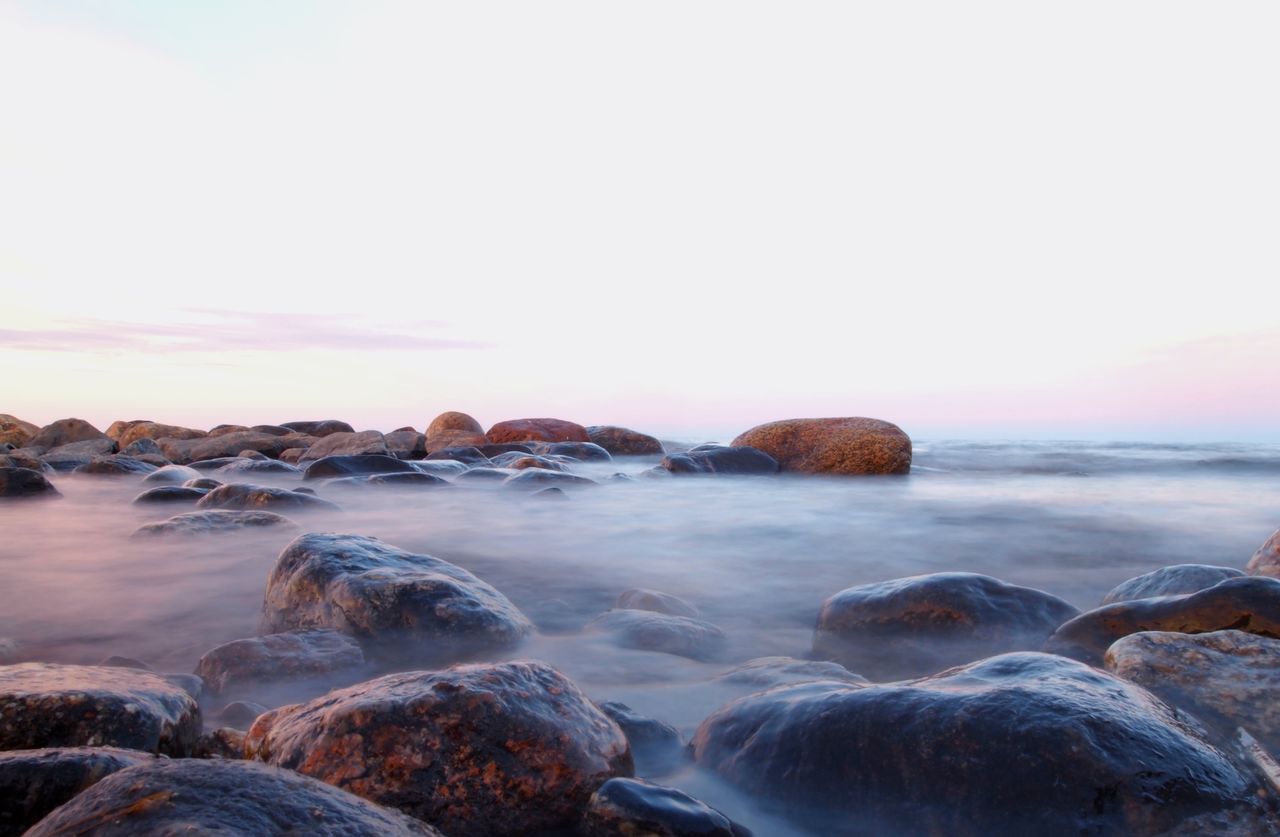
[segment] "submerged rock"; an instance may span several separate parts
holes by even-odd
[[[1226,833],[1274,833],[1254,795],[1255,784],[1190,724],[1140,687],[1065,658],[1035,652],[998,656],[920,680],[881,686],[818,682],[775,688],[736,700],[703,721],[692,742],[695,760],[745,791],[825,834],[1118,834],[1198,833],[1194,823],[1221,825]]]
[[[126,476],[147,475],[157,470],[156,466],[131,457],[120,455],[94,457],[90,462],[78,466],[74,469],[74,473],[86,475],[107,476]]]
[[[139,494],[131,502],[138,505],[157,504],[178,504],[193,505],[208,493],[208,489],[198,489],[179,486],[167,485],[149,489]]]
[[[414,473],[396,473],[346,477],[335,479],[326,483],[326,487],[341,488],[382,487],[401,488],[437,488],[452,485],[448,480],[428,473],[416,472]]]
[[[1257,575],[1273,577],[1280,577],[1280,530],[1276,530],[1257,550],[1246,565],[1246,573],[1250,575]]]
[[[348,455],[329,456],[310,462],[303,473],[304,480],[391,473],[419,473],[414,464],[388,455],[374,454]]]
[[[512,469],[488,467],[481,466],[472,468],[458,475],[455,481],[461,483],[500,483],[518,472]]]
[[[801,419],[777,421],[757,426],[738,436],[731,444],[749,446],[762,450],[777,460],[783,471],[849,475],[904,474],[909,472],[912,458],[911,439],[896,425],[881,420],[858,417]]]
[[[365,660],[359,645],[347,636],[336,631],[319,629],[293,631],[237,640],[221,645],[204,654],[196,665],[195,674],[202,678],[207,689],[215,694],[254,684],[296,679],[320,678],[360,668]]]
[[[576,488],[599,485],[594,480],[565,472],[550,470],[540,467],[532,467],[519,471],[506,479],[504,485],[509,488],[534,490],[549,487]]]
[[[441,477],[454,477],[468,470],[468,466],[464,463],[453,460],[424,460],[412,462],[413,466],[419,471],[423,473]]]
[[[218,511],[191,512],[174,516],[164,521],[142,525],[132,535],[136,537],[167,535],[199,535],[275,526],[297,528],[297,524],[288,518],[277,513],[262,511]]]
[[[61,496],[57,490],[41,472],[33,469],[17,467],[0,467],[0,498],[34,497],[38,496],[51,497]]]
[[[218,720],[222,723],[239,730],[247,730],[256,718],[270,709],[266,706],[252,701],[233,701],[225,706],[218,715]]]
[[[41,749],[19,750],[0,752],[0,837],[16,837],[38,822],[53,810],[112,773],[136,765],[154,761],[156,756],[138,751],[111,747],[52,747]]]
[[[63,805],[30,830],[26,837],[50,837],[73,834],[84,837],[124,837],[128,835],[229,834],[259,837],[371,835],[441,837],[432,826],[297,773],[247,761],[208,759],[158,760],[114,773]]]
[[[1231,568],[1198,564],[1182,564],[1164,567],[1126,581],[1112,589],[1102,600],[1103,605],[1121,601],[1127,601],[1162,596],[1188,594],[1211,587],[1224,580],[1245,575],[1242,571]]]
[[[458,447],[451,447],[434,450],[426,457],[426,461],[441,460],[450,460],[459,461],[469,465],[490,465],[489,457],[476,447],[472,446]]]
[[[1100,666],[1107,648],[1121,637],[1141,631],[1171,631],[1192,634],[1231,629],[1280,639],[1280,579],[1250,576],[1229,579],[1209,588],[1192,594],[1118,602],[1089,611],[1063,624],[1046,643],[1044,650]]]
[[[114,746],[178,756],[188,755],[200,730],[201,718],[197,701],[186,691],[152,672],[123,668],[30,663],[0,667],[0,750],[74,746]]]
[[[778,463],[766,453],[751,447],[728,447],[717,445],[707,445],[686,452],[666,455],[658,467],[672,474],[715,474],[738,475],[770,474],[777,473],[779,469]]]
[[[308,449],[304,459],[312,460],[321,459],[328,456],[380,455],[388,456],[390,452],[383,434],[378,431],[369,430],[356,433],[334,433],[320,439]]]
[[[224,484],[217,479],[206,477],[198,477],[186,481],[181,484],[183,488],[194,488],[207,490],[211,490]]]
[[[183,464],[205,460],[237,457],[240,452],[250,450],[261,453],[271,458],[278,458],[285,449],[309,446],[311,437],[295,434],[281,436],[249,430],[231,432],[216,436],[211,435],[203,439],[185,440],[163,439],[158,440],[166,456],[176,463]]]
[[[354,428],[348,423],[337,420],[322,420],[320,421],[297,421],[284,423],[280,426],[294,432],[321,438],[338,433],[355,433]]]
[[[834,681],[856,684],[869,685],[871,681],[864,677],[854,673],[837,663],[826,661],[803,660],[790,657],[770,656],[747,661],[718,675],[716,681],[762,689],[778,686],[817,681]]]
[[[749,830],[733,822],[722,813],[677,789],[664,787],[637,779],[615,778],[604,783],[590,798],[580,830],[582,837],[702,837],[752,837]]]
[[[193,468],[181,465],[167,465],[149,473],[143,478],[143,483],[170,484],[182,484],[194,479],[202,478],[200,472]]]
[[[234,461],[226,464],[216,469],[215,473],[232,476],[239,474],[269,474],[302,475],[302,470],[285,462],[268,459],[239,458]]]
[[[204,510],[232,510],[285,509],[299,511],[339,511],[338,505],[309,494],[296,492],[288,489],[237,483],[223,485],[210,491],[197,504],[197,508]]]
[[[634,588],[620,593],[613,608],[622,609],[642,610],[697,619],[701,615],[697,608],[679,597],[659,591],[642,588]]]
[[[713,660],[723,653],[726,641],[722,630],[711,623],[695,619],[642,610],[609,610],[585,625],[584,632],[608,634],[620,647],[672,654],[698,660]]]
[[[534,454],[541,456],[564,456],[580,461],[611,461],[612,457],[609,452],[599,445],[589,442],[537,442],[530,445]]]
[[[572,682],[542,662],[509,662],[394,674],[335,691],[304,704],[280,708],[257,718],[246,740],[247,755],[300,772],[433,823],[453,837],[530,834],[573,827],[593,790],[609,778],[631,774],[632,762],[625,738],[618,726],[587,700]]]
[[[815,657],[834,660],[874,679],[895,679],[921,676],[998,653],[1040,649],[1056,628],[1080,613],[1073,605],[1042,591],[1010,584],[989,576],[970,573],[935,573],[852,587],[838,593],[823,602],[815,628],[813,648]]]
[[[588,426],[586,430],[591,442],[601,447],[613,456],[644,455],[661,455],[665,453],[662,443],[656,438],[627,428],[612,426]]]
[[[486,432],[487,442],[495,444],[535,441],[548,442],[591,442],[585,428],[578,424],[563,420],[551,418],[530,418],[504,421],[494,425]]]
[[[636,772],[642,775],[659,775],[673,769],[685,760],[683,743],[679,733],[674,727],[658,720],[641,715],[622,702],[605,702],[598,704],[599,709],[615,722],[626,736],[634,760]]]

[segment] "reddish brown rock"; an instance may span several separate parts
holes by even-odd
[[[912,454],[911,440],[900,428],[890,423],[875,419],[856,417],[841,418],[795,419],[767,423],[748,430],[733,441],[733,446],[750,446],[766,452],[778,461],[783,471],[854,475],[887,474],[906,474],[910,469]]]
[[[40,428],[32,423],[21,420],[9,414],[0,414],[0,445],[9,444],[17,448],[25,447],[34,436],[39,432]]]
[[[445,430],[426,437],[424,444],[427,451],[432,453],[453,448],[473,448],[487,444],[487,439],[484,433],[460,430]]]
[[[657,438],[626,428],[614,426],[590,426],[586,429],[591,442],[603,448],[610,454],[616,456],[639,455],[662,455],[666,452],[662,444]]]
[[[499,422],[489,429],[486,435],[489,443],[497,444],[530,441],[557,442],[590,442],[591,440],[585,428],[579,424],[554,418],[530,418]]]
[[[28,447],[50,449],[77,442],[106,439],[111,441],[108,436],[86,421],[76,418],[68,418],[56,421],[40,429],[28,442]]]
[[[1189,594],[1211,587],[1229,578],[1239,577],[1245,574],[1238,569],[1209,565],[1189,564],[1167,566],[1123,582],[1106,594],[1101,603],[1105,605],[1117,602],[1164,596]]]
[[[445,432],[463,432],[483,435],[484,429],[474,418],[467,414],[456,411],[447,411],[434,418],[427,428],[425,434],[429,439]]]
[[[318,440],[308,450],[304,458],[308,460],[314,460],[335,455],[390,455],[385,436],[378,431],[369,430],[356,433],[333,433]]]
[[[631,775],[632,759],[623,731],[584,696],[571,681],[543,663],[510,662],[395,674],[329,693],[306,704],[283,707],[257,718],[244,744],[249,757],[297,771],[433,823],[453,837],[532,834],[574,827],[593,790],[611,777]]]
[[[332,630],[300,630],[237,640],[219,646],[201,656],[194,673],[203,679],[206,689],[215,694],[249,685],[295,679],[319,678],[359,668],[365,662],[360,646],[347,636]]]
[[[292,431],[321,438],[338,432],[355,433],[354,428],[348,423],[337,420],[320,420],[318,421],[297,421],[284,423],[280,426]]]
[[[1246,566],[1246,573],[1250,575],[1257,575],[1280,578],[1280,530],[1276,530],[1259,548],[1251,558]]]
[[[119,446],[123,448],[140,439],[146,439],[157,440],[163,438],[182,440],[205,438],[209,434],[202,430],[147,421],[134,423],[130,422],[130,426],[122,430],[116,439]]]

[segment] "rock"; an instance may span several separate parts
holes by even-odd
[[[1107,648],[1121,637],[1141,631],[1173,631],[1190,634],[1234,629],[1273,638],[1280,638],[1280,579],[1247,576],[1223,581],[1212,587],[1192,594],[1119,602],[1088,611],[1063,624],[1048,640],[1044,650],[1100,666]]]
[[[1014,653],[994,657],[924,679],[881,687],[821,681],[776,688],[735,700],[703,721],[691,743],[695,759],[764,804],[783,810],[822,834],[1135,834],[1201,833],[1195,822],[1229,823],[1224,833],[1274,833],[1254,795],[1254,783],[1192,725],[1140,687],[1066,658],[1036,653]]]
[[[114,455],[97,457],[89,462],[75,468],[74,473],[86,475],[105,476],[129,476],[146,475],[158,470],[155,466],[130,457]]]
[[[424,447],[429,453],[447,449],[462,447],[479,447],[486,444],[487,439],[483,432],[455,431],[442,431],[430,436],[425,437]]]
[[[346,455],[330,456],[310,462],[303,473],[303,480],[324,479],[338,477],[393,473],[419,473],[420,469],[413,464],[388,455],[366,454],[364,455]]]
[[[217,474],[232,476],[239,474],[278,474],[300,476],[303,472],[297,467],[281,461],[268,459],[257,460],[255,459],[241,458],[215,469]]]
[[[562,488],[552,486],[535,491],[530,495],[531,497],[558,500],[567,499],[568,496]]]
[[[715,474],[746,475],[778,473],[778,463],[768,454],[751,447],[728,447],[712,445],[694,449],[685,453],[670,454],[664,457],[659,467],[673,474]]]
[[[1245,570],[1248,575],[1259,575],[1280,578],[1280,530],[1277,530],[1261,545],[1248,562]]]
[[[642,455],[665,455],[664,446],[657,438],[622,427],[610,426],[588,426],[586,430],[591,442],[601,447],[613,456]]]
[[[125,768],[155,760],[155,756],[137,751],[111,747],[57,747],[0,752],[0,837],[18,837],[56,808],[109,775]]]
[[[207,434],[209,438],[227,435],[233,433],[244,433],[249,432],[250,428],[248,426],[232,424],[220,424],[210,429]]]
[[[124,448],[142,439],[154,441],[164,438],[179,440],[201,439],[209,435],[206,431],[148,421],[132,423],[115,438],[120,448]]]
[[[772,456],[784,471],[846,475],[903,474],[909,473],[912,457],[911,439],[896,425],[875,419],[856,417],[843,418],[795,419],[767,423],[748,430],[733,441],[733,445],[754,447]]]
[[[549,470],[540,467],[525,469],[509,477],[503,483],[508,488],[517,489],[534,490],[550,486],[575,488],[599,485],[595,481],[585,477],[567,473]]]
[[[198,460],[187,463],[184,467],[188,467],[197,472],[214,471],[225,466],[242,460],[242,457],[236,456],[229,456],[205,460]]]
[[[1080,612],[1072,605],[1046,592],[1005,583],[989,576],[967,573],[935,573],[852,587],[838,593],[823,602],[815,628],[813,648],[815,657],[834,660],[855,671],[880,680],[922,676],[998,653],[1040,649],[1054,630]]]
[[[156,674],[133,669],[30,663],[0,667],[0,750],[71,746],[115,746],[179,756],[187,756],[200,730],[201,718],[198,704],[188,693]]]
[[[491,460],[494,467],[507,468],[514,470],[522,470],[530,468],[541,468],[554,471],[567,471],[567,467],[563,463],[540,456],[516,453],[498,455]]]
[[[593,619],[583,630],[588,633],[601,633],[609,635],[620,647],[672,654],[698,660],[713,660],[724,652],[725,636],[718,627],[705,621],[642,610],[610,610]]]
[[[255,425],[250,428],[250,431],[275,436],[289,436],[297,431],[278,425]]]
[[[377,431],[370,430],[357,433],[334,433],[320,439],[309,448],[304,458],[308,460],[315,460],[330,456],[346,456],[370,454],[389,456],[390,452],[383,434]]]
[[[220,712],[218,717],[221,722],[235,729],[247,730],[256,718],[269,710],[267,706],[251,701],[235,701],[226,705]]]
[[[303,628],[330,628],[379,645],[399,646],[420,658],[447,659],[479,649],[512,648],[533,631],[530,622],[505,596],[467,571],[433,556],[411,553],[369,537],[331,534],[305,534],[295,539],[282,551],[268,580],[261,623],[264,633]]]
[[[249,450],[261,453],[271,458],[279,458],[283,451],[291,448],[311,446],[312,437],[299,434],[280,436],[252,431],[235,431],[216,436],[211,435],[203,439],[185,440],[162,439],[158,440],[166,456],[175,463],[184,464],[205,460],[235,457],[242,451]]]
[[[91,424],[78,418],[69,418],[56,421],[42,428],[28,441],[27,446],[49,450],[77,442],[105,439],[112,444],[108,452],[115,450],[115,442]]]
[[[291,448],[282,452],[280,456],[279,461],[294,465],[299,465],[304,457],[306,452],[305,448]]]
[[[441,477],[427,473],[417,472],[409,473],[375,474],[364,476],[341,477],[330,481],[325,486],[338,488],[345,487],[351,488],[366,487],[419,488],[431,488],[446,487],[451,485],[449,481]]]
[[[139,457],[144,455],[163,457],[163,451],[157,442],[149,438],[142,438],[134,441],[126,446],[120,447],[119,454],[127,456]]]
[[[197,700],[201,698],[203,691],[203,681],[197,676],[192,674],[170,673],[165,673],[158,675],[163,679],[175,686],[184,690],[193,698]]]
[[[61,496],[57,490],[41,472],[33,469],[16,467],[0,467],[0,498],[37,497],[57,497]]]
[[[245,735],[244,731],[228,727],[222,727],[201,735],[196,744],[193,753],[193,757],[199,759],[219,759],[240,760],[244,758],[243,754]]]
[[[455,482],[468,483],[502,482],[517,472],[511,469],[484,467],[474,467],[458,475]]]
[[[276,461],[259,452],[254,450],[242,450],[237,453],[233,461],[221,466],[225,468],[228,465],[233,465],[237,463],[243,463],[244,460],[271,461]],[[268,434],[272,436],[277,434]]]
[[[280,426],[295,432],[320,438],[339,433],[355,433],[354,428],[348,423],[336,420],[322,420],[320,421],[297,421],[284,423]]]
[[[330,693],[308,703],[280,708],[257,718],[246,740],[247,755],[304,773],[435,824],[453,837],[530,834],[573,827],[593,790],[610,777],[631,774],[632,758],[619,727],[587,700],[571,681],[541,662],[508,662],[393,674]]]
[[[68,472],[101,456],[111,455],[117,449],[115,444],[111,439],[101,438],[66,444],[45,452],[42,457],[43,461],[55,470],[61,472]]]
[[[532,444],[514,443],[491,444],[488,443],[476,446],[477,452],[486,458],[498,456],[504,453],[509,453],[516,452],[526,454],[533,454]]]
[[[32,423],[21,420],[9,414],[0,414],[0,444],[10,444],[17,448],[26,447],[39,432],[40,428]]]
[[[614,605],[614,609],[628,609],[649,611],[696,619],[701,615],[697,608],[677,596],[650,589],[635,588],[623,592],[618,597]]]
[[[124,432],[134,426],[142,424],[153,423],[148,420],[116,420],[111,423],[105,432],[106,435],[113,440],[118,440]]]
[[[169,465],[158,469],[146,475],[143,480],[144,483],[182,484],[201,477],[200,472],[191,467],[179,465]]]
[[[614,778],[604,783],[590,798],[579,830],[582,837],[723,837],[751,837],[751,832],[704,803],[676,789],[655,785],[638,779]]]
[[[1239,569],[1197,564],[1183,564],[1164,567],[1123,582],[1108,593],[1102,600],[1103,604],[1162,596],[1188,594],[1211,587],[1224,580],[1245,575]]]
[[[605,702],[597,705],[601,711],[616,723],[626,736],[635,764],[636,772],[642,775],[658,775],[670,771],[684,761],[684,747],[679,733],[673,726],[639,714],[622,702]]]
[[[453,460],[422,460],[413,462],[414,468],[423,473],[443,477],[454,477],[468,470],[468,466],[464,463]]]
[[[746,686],[761,690],[777,686],[819,681],[832,681],[868,685],[871,681],[850,671],[837,663],[825,661],[802,660],[784,656],[770,656],[753,659],[728,670],[717,676],[716,680],[723,683]]]
[[[295,492],[287,489],[236,483],[223,485],[208,492],[197,504],[199,510],[232,510],[285,509],[297,511],[340,511],[337,505],[312,495]]]
[[[489,458],[476,447],[449,447],[431,451],[426,458],[427,461],[438,460],[448,460],[459,461],[469,465],[489,465]]]
[[[596,444],[588,442],[539,442],[531,445],[534,453],[543,456],[566,456],[579,461],[611,461],[612,457],[607,450]]]
[[[555,442],[591,442],[585,428],[572,422],[551,418],[533,418],[504,421],[492,426],[486,434],[487,442],[495,444],[532,441]]]
[[[15,449],[5,453],[0,453],[0,467],[6,467],[25,468],[44,473],[53,473],[53,469],[48,466],[36,455],[27,450],[19,450]]]
[[[198,477],[182,483],[182,487],[209,490],[216,488],[224,484],[216,479],[204,477]],[[300,491],[302,489],[295,489]]]
[[[185,513],[171,517],[164,521],[142,525],[132,533],[134,537],[169,535],[200,535],[275,526],[297,528],[297,524],[288,518],[277,513],[261,511],[205,511]]]
[[[447,411],[435,417],[425,431],[425,435],[428,439],[438,437],[441,433],[450,432],[457,432],[483,435],[484,429],[474,418],[465,413],[453,411]]]
[[[420,460],[426,456],[426,437],[422,434],[412,430],[406,431],[394,431],[385,435],[385,443],[391,455],[401,459],[412,460]]]
[[[364,656],[359,646],[351,638],[332,630],[299,630],[233,641],[219,646],[203,655],[196,666],[195,673],[202,678],[207,689],[214,694],[231,691],[250,684],[299,679],[321,679],[336,673],[349,672],[364,665]]]
[[[151,666],[140,660],[133,658],[116,655],[111,655],[101,661],[98,665],[104,667],[109,667],[130,668],[148,671],[152,670]]]
[[[27,837],[51,837],[75,834],[79,837],[123,837],[135,835],[253,835],[257,837],[371,835],[441,837],[431,826],[295,772],[244,761],[213,759],[157,760],[122,770],[105,778],[53,812],[28,832]]]

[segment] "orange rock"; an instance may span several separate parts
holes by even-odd
[[[429,438],[441,433],[451,431],[463,431],[478,434],[483,434],[483,427],[470,415],[456,411],[447,411],[437,416],[426,429],[425,435]]]
[[[750,446],[768,453],[778,461],[783,471],[856,475],[879,474],[904,474],[910,471],[912,452],[911,439],[896,425],[876,419],[857,417],[794,419],[771,422],[748,430],[733,441],[733,446]]]
[[[569,421],[552,418],[527,418],[499,422],[489,429],[486,435],[489,442],[496,444],[529,441],[560,442],[591,442],[585,427]]]

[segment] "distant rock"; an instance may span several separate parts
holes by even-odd
[[[146,475],[143,481],[145,483],[168,484],[181,484],[193,479],[201,478],[200,472],[187,466],[177,465],[170,465],[158,469]]]
[[[105,439],[112,443],[107,453],[114,450],[114,441],[88,422],[77,418],[69,418],[56,421],[42,428],[27,442],[27,446],[42,448],[46,451],[76,442]]]
[[[39,432],[40,428],[32,423],[24,421],[8,414],[0,414],[0,444],[10,444],[17,448],[26,447]]]
[[[301,476],[303,471],[297,467],[281,461],[268,459],[239,458],[216,469],[215,473],[231,478],[238,474],[271,474],[295,476]]]
[[[234,424],[221,424],[211,428],[208,432],[208,437],[214,437],[236,433],[246,433],[251,429],[247,426]]]
[[[256,425],[250,427],[250,431],[263,434],[277,436],[288,436],[297,432],[291,429],[278,425]]]
[[[413,462],[413,467],[422,473],[447,478],[454,477],[468,470],[467,464],[453,460],[422,460]]]
[[[1103,605],[1119,602],[1161,596],[1188,594],[1211,587],[1226,579],[1243,576],[1243,572],[1233,568],[1196,564],[1183,564],[1164,567],[1126,581],[1112,589],[1102,600]]]
[[[840,664],[827,661],[804,660],[780,656],[770,656],[750,660],[726,671],[716,677],[718,682],[751,687],[757,690],[761,690],[778,686],[818,681],[833,681],[864,685],[870,685],[871,680],[850,671]]]
[[[303,480],[326,479],[339,477],[394,473],[420,473],[419,469],[413,464],[385,454],[365,454],[363,455],[341,455],[329,456],[310,462],[303,473]]]
[[[425,437],[433,438],[444,432],[458,432],[484,434],[484,428],[472,417],[465,413],[454,411],[447,411],[436,416],[425,430]]]
[[[315,460],[330,456],[345,455],[343,456],[372,454],[389,456],[390,452],[383,434],[377,431],[370,430],[356,433],[334,433],[320,439],[308,449],[304,459]]]
[[[322,420],[318,421],[298,421],[282,423],[280,426],[295,432],[316,437],[323,438],[336,433],[355,433],[354,428],[348,423],[337,420]]]
[[[118,455],[95,457],[89,462],[75,468],[74,473],[83,475],[102,476],[139,476],[146,475],[158,470],[156,466],[131,457]]]
[[[120,455],[137,457],[146,456],[156,456],[163,457],[163,452],[158,443],[149,438],[143,438],[134,441],[127,446],[121,447],[119,451]]]
[[[57,490],[41,472],[33,469],[17,467],[0,467],[0,499],[26,497],[58,497],[62,495]]]
[[[98,457],[111,455],[116,449],[115,441],[105,438],[99,438],[70,443],[48,450],[41,457],[44,463],[59,472],[70,472]]]
[[[586,430],[591,442],[601,447],[613,456],[650,455],[664,455],[666,451],[660,441],[656,438],[627,428],[612,426],[588,426]]]
[[[528,468],[540,468],[556,471],[567,471],[567,466],[560,462],[541,456],[511,452],[491,458],[493,467],[508,468],[514,470],[524,470]]]
[[[284,516],[273,512],[261,511],[240,511],[218,510],[185,513],[171,517],[164,521],[146,524],[135,530],[132,536],[139,537],[178,535],[201,535],[270,527],[298,528],[296,523]]]
[[[142,439],[154,441],[164,438],[179,440],[201,439],[209,435],[206,431],[190,428],[147,421],[130,422],[128,427],[122,430],[119,436],[114,437],[122,449]]]
[[[455,448],[473,448],[481,446],[487,443],[487,438],[483,432],[476,432],[456,430],[436,432],[438,433],[425,437],[424,446],[429,453]]]
[[[336,631],[320,629],[293,631],[237,640],[219,646],[202,655],[194,672],[203,679],[206,689],[215,694],[235,690],[251,684],[302,679],[318,679],[358,669],[365,663],[360,646],[347,636]]]
[[[1257,575],[1280,578],[1280,530],[1276,530],[1259,548],[1251,558],[1246,566],[1246,574],[1251,575]]]
[[[310,446],[313,437],[297,434],[281,436],[253,431],[236,431],[218,435],[211,434],[203,439],[182,440],[164,439],[158,440],[166,456],[175,463],[186,464],[198,461],[237,456],[241,451],[250,450],[261,453],[271,458],[278,458],[286,449]]]
[[[698,660],[714,660],[723,653],[726,643],[723,631],[711,623],[699,620],[642,610],[610,610],[593,619],[583,630],[587,633],[600,633],[608,635],[621,647],[672,654]]]
[[[904,474],[909,472],[912,458],[911,439],[896,425],[881,420],[858,417],[843,418],[795,419],[772,422],[755,427],[738,436],[732,444],[750,446],[764,451],[778,461],[782,470],[809,473],[850,475]]]
[[[535,467],[521,470],[506,479],[504,485],[509,488],[515,489],[536,490],[548,487],[575,488],[594,486],[599,485],[593,480],[577,475],[547,469],[540,467]]]
[[[773,474],[779,471],[778,463],[769,455],[753,447],[730,447],[715,445],[705,445],[684,453],[668,454],[661,462],[659,467],[673,474],[715,474],[738,475]]]
[[[408,460],[420,460],[426,456],[426,436],[413,430],[405,430],[403,431],[394,431],[385,435],[385,442],[391,456]]]
[[[591,442],[585,428],[572,422],[551,418],[531,418],[505,421],[493,425],[486,433],[487,441],[495,444],[532,441],[555,442]]]
[[[204,495],[208,493],[208,489],[199,489],[170,485],[165,485],[149,489],[139,494],[133,499],[132,503],[138,505],[164,504],[185,505],[194,506]]]
[[[282,509],[296,511],[337,511],[341,508],[335,504],[312,495],[286,489],[248,484],[234,483],[220,486],[207,493],[197,504],[199,510],[239,510]]]
[[[633,588],[620,594],[615,602],[614,609],[629,609],[650,611],[697,619],[700,615],[698,609],[679,597],[658,591],[642,588]]]
[[[684,746],[678,731],[672,726],[658,720],[641,715],[622,702],[603,702],[597,706],[616,723],[626,736],[634,759],[636,771],[642,775],[659,775],[674,769],[685,761]]]
[[[125,768],[154,761],[156,756],[138,751],[111,747],[53,747],[0,752],[0,837],[17,837],[58,807],[107,776]]]
[[[584,462],[593,461],[607,462],[612,460],[610,453],[599,445],[589,442],[533,442],[530,446],[535,454],[542,456],[561,456]]]
[[[679,790],[657,785],[639,779],[613,778],[599,787],[589,800],[579,832],[582,837],[723,837],[751,837],[752,833],[717,810]]]

